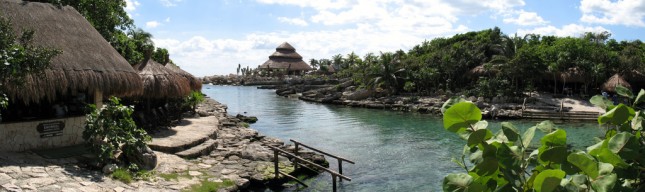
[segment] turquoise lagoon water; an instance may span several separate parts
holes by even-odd
[[[230,115],[242,114],[259,117],[259,121],[251,126],[262,134],[279,138],[286,142],[293,139],[351,160],[356,161],[355,165],[343,163],[343,173],[353,179],[349,182],[345,181],[339,185],[339,191],[441,191],[442,180],[446,174],[464,171],[450,160],[454,157],[459,157],[466,142],[454,134],[443,129],[441,117],[431,115],[318,104],[277,96],[273,90],[263,90],[250,87],[204,85],[203,92],[208,96],[228,106],[228,111]],[[605,133],[594,123],[568,123],[559,125],[567,131],[568,142],[576,148],[592,145],[594,137]],[[317,177],[306,181],[310,187],[301,191],[331,191],[331,175],[322,174]],[[522,130],[536,124],[538,121],[511,121]],[[491,121],[488,127],[494,130],[499,129],[499,122]],[[329,159],[332,168],[337,168],[336,159]],[[537,139],[542,136],[541,132],[536,134]],[[535,138],[534,143],[540,142]]]

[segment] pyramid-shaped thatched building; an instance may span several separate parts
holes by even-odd
[[[272,73],[278,71],[285,72],[289,74],[302,74],[313,69],[310,66],[304,62],[301,55],[297,53],[294,47],[288,43],[285,42],[276,48],[276,52],[269,56],[269,60],[268,60],[258,68],[264,72]]]

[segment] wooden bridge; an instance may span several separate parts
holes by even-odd
[[[321,170],[327,172],[332,176],[333,190],[335,192],[337,191],[337,182],[342,182],[343,179],[351,182],[351,178],[343,175],[342,166],[343,161],[348,163],[355,164],[353,161],[331,154],[309,146],[295,140],[291,139],[290,141],[294,143],[295,147],[294,153],[290,153],[277,147],[269,146],[274,152],[274,160],[275,178],[277,179],[281,175],[296,181],[306,187],[308,187],[304,182],[291,175],[290,175],[279,170],[279,166],[278,161],[280,155],[289,158],[293,158],[294,167],[297,168],[300,166],[307,168],[311,170]],[[301,146],[311,150],[319,153],[336,159],[338,163],[338,172],[322,166],[307,160],[299,156],[299,147]]]

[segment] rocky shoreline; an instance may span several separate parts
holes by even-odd
[[[194,118],[213,118],[217,124],[217,128],[211,138],[215,143],[213,148],[197,158],[186,159],[174,154],[156,151],[157,166],[148,176],[130,183],[125,183],[116,179],[87,163],[85,156],[54,159],[46,159],[33,152],[0,152],[0,191],[113,191],[117,192],[130,191],[179,191],[202,185],[206,182],[217,183],[224,186],[217,191],[240,191],[273,189],[278,190],[287,188],[291,185],[285,177],[274,179],[273,166],[273,151],[266,146],[275,146],[293,153],[294,147],[286,144],[279,139],[261,135],[255,130],[245,126],[249,125],[237,117],[226,114],[226,106],[208,98],[204,103],[200,104],[198,110],[199,117],[191,117],[184,121],[189,121]],[[318,173],[293,169],[293,165],[289,159],[280,156],[279,161],[281,171],[294,174],[306,174],[312,176]],[[317,155],[311,152],[299,151],[307,159],[325,166],[329,165],[322,155]]]

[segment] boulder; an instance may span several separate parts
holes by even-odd
[[[134,154],[131,154],[126,152],[125,154],[126,158],[130,163],[134,163],[135,164],[141,169],[147,170],[151,170],[155,168],[157,165],[157,156],[152,149],[150,149],[147,145],[144,147],[134,147]],[[125,146],[127,148],[132,147],[134,146]]]
[[[236,117],[237,118],[243,122],[250,123],[254,123],[258,121],[258,118],[253,116],[246,116],[239,114],[237,114]]]
[[[360,89],[356,91],[347,96],[347,99],[350,100],[363,100],[368,98],[374,94],[374,91],[370,90],[362,89]]]
[[[104,166],[102,170],[104,174],[110,174],[114,172],[118,167],[116,164],[108,164]]]

